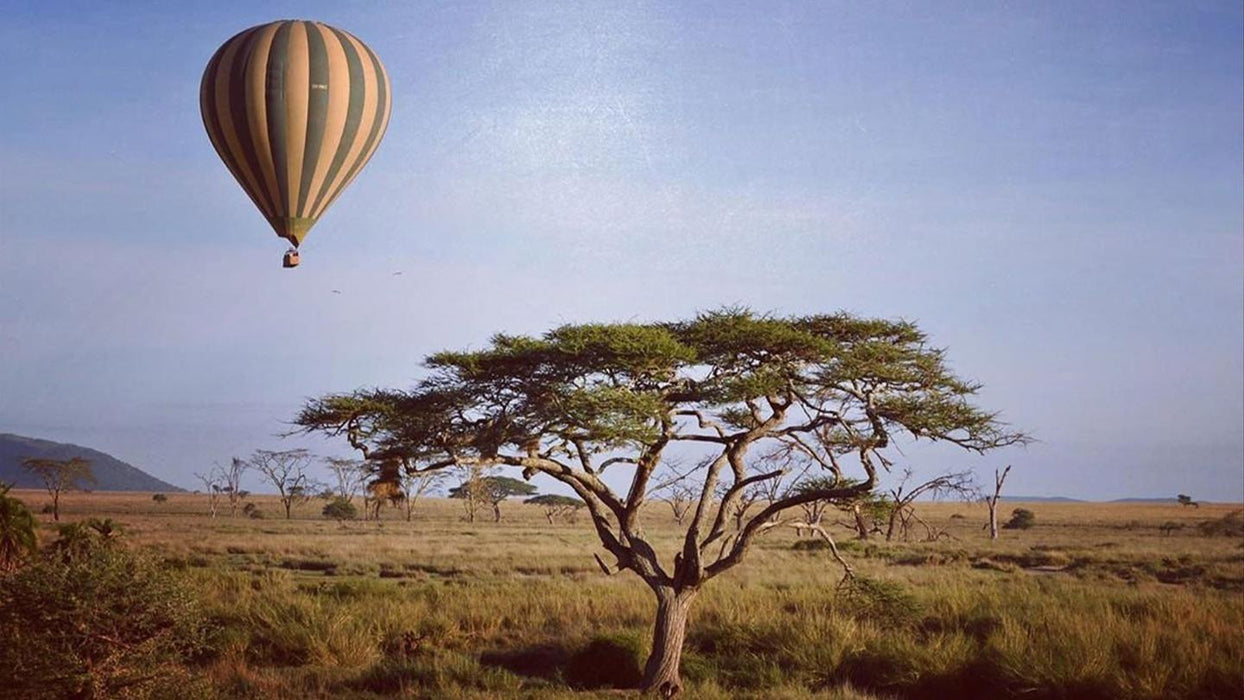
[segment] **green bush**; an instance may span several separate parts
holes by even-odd
[[[25,698],[182,696],[191,689],[183,663],[203,648],[206,626],[193,598],[181,580],[147,556],[135,554],[122,547],[103,544],[104,540],[79,539],[75,547],[66,547],[23,568],[6,579],[0,593],[0,676],[7,696]]]
[[[340,521],[357,519],[358,513],[356,506],[346,499],[338,496],[324,506],[322,510],[322,516]]]
[[[1013,510],[1010,520],[1002,525],[1003,529],[1029,529],[1035,525],[1035,515],[1031,510],[1020,508]]]
[[[635,688],[641,683],[644,658],[644,645],[636,636],[620,634],[596,636],[583,648],[571,655],[565,671],[565,678],[573,687],[586,689],[605,688]]]
[[[34,552],[37,546],[36,524],[32,512],[19,500],[7,495],[9,487],[0,485],[0,574],[14,570],[30,555]]]

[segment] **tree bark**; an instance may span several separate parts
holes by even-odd
[[[671,587],[663,587],[655,590],[658,602],[658,608],[654,629],[652,650],[645,666],[642,689],[646,693],[654,693],[663,698],[672,698],[681,693],[680,665],[690,607],[697,593],[696,589],[687,589],[677,592]]]
[[[856,503],[852,508],[858,539],[863,540],[867,540],[869,535],[868,526],[865,522],[861,510],[860,504]]]
[[[996,541],[998,537],[998,527],[996,513],[997,505],[1000,498],[1000,494],[1006,478],[1012,466],[1007,465],[1005,469],[1000,472],[995,468],[995,490],[992,497],[986,499],[989,509],[989,521],[990,537],[991,541]]]

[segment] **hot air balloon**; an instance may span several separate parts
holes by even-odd
[[[292,268],[299,263],[298,248],[314,224],[366,164],[383,137],[391,112],[391,91],[385,69],[374,52],[353,35],[320,22],[283,20],[248,28],[226,41],[209,60],[201,82],[200,103],[204,126],[217,153],[279,237],[290,242],[283,266]]]

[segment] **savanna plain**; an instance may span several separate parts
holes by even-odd
[[[888,542],[881,533],[859,541],[846,523],[829,528],[856,577],[843,584],[843,569],[821,543],[780,528],[766,534],[741,568],[707,586],[691,613],[682,668],[688,698],[1244,698],[1244,545],[1239,504],[1002,503],[1000,516],[1022,507],[1036,515],[1032,528],[1003,530],[995,543],[988,538],[986,505],[966,502],[916,503],[916,513],[929,525]],[[195,638],[182,655],[149,658],[133,684],[110,687],[108,695],[219,698],[544,698],[617,697],[638,680],[650,640],[655,607],[651,592],[629,572],[607,576],[591,555],[601,550],[587,518],[549,520],[538,506],[507,501],[501,522],[465,522],[461,501],[429,498],[419,502],[409,523],[398,508],[384,508],[380,521],[326,519],[319,499],[296,506],[288,521],[275,497],[251,496],[258,518],[224,508],[209,518],[206,495],[75,493],[62,496],[60,525],[93,518],[110,521],[105,534],[127,553],[122,567],[144,562],[179,605],[170,625]],[[677,551],[678,529],[667,505],[648,504],[645,527],[665,553]],[[39,514],[39,541],[47,549],[58,539],[51,514]],[[11,492],[38,513],[48,496],[35,490]],[[7,687],[38,695],[17,677]],[[33,639],[30,629],[0,645]]]

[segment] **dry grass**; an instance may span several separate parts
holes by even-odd
[[[988,542],[983,504],[921,503],[921,516],[950,535],[935,542],[855,543],[846,529],[835,530],[867,585],[848,595],[835,590],[840,573],[825,552],[795,550],[793,532],[768,535],[745,565],[710,584],[693,612],[684,671],[692,697],[1056,697],[1172,698],[1234,697],[1244,686],[1244,539],[1202,536],[1195,526],[1239,509],[1240,505],[1068,504],[1004,504],[1034,510],[1038,526]],[[429,499],[408,524],[392,509],[381,523],[336,523],[319,518],[320,500],[302,506],[285,522],[274,498],[251,497],[268,518],[206,517],[205,497],[174,493],[162,504],[143,494],[70,494],[62,500],[62,520],[107,516],[124,523],[131,543],[158,551],[194,583],[218,624],[213,654],[197,669],[222,697],[571,697],[616,696],[615,692],[574,690],[564,681],[567,664],[591,639],[604,635],[645,644],[654,609],[651,595],[633,575],[603,576],[590,555],[600,549],[587,523],[548,525],[539,508],[507,503],[505,523],[464,523],[458,502]],[[667,508],[651,507],[645,525],[663,551],[674,552],[677,533]],[[18,493],[36,508],[47,498],[36,492]],[[1167,521],[1185,526],[1163,531]]]

